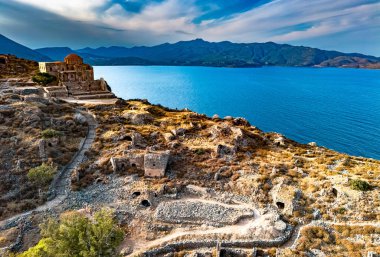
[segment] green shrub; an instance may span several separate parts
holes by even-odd
[[[350,185],[351,189],[361,191],[368,191],[372,189],[372,187],[368,182],[360,180],[356,179],[358,180],[352,180],[350,181]]]
[[[45,163],[44,163],[39,166],[31,169],[30,169],[27,175],[28,179],[32,182],[34,183],[38,183],[40,185],[44,186],[50,183],[52,180],[56,172],[56,167],[51,166]]]
[[[202,155],[206,153],[205,149],[201,148],[196,149],[194,152],[196,153],[194,154],[201,155]]]
[[[61,134],[62,133],[53,129],[46,129],[41,132],[41,134],[42,138],[46,139],[55,137],[59,137]]]
[[[55,256],[76,257],[96,257],[100,256],[105,257],[118,256],[116,249],[124,239],[124,231],[118,226],[113,218],[113,213],[108,210],[104,209],[96,212],[92,218],[87,217],[85,214],[77,212],[70,212],[61,215],[60,220],[50,219],[41,226],[41,234],[42,238],[36,246],[30,248],[25,252],[17,256],[19,257],[51,257]]]
[[[57,78],[54,76],[48,73],[42,73],[40,72],[38,73],[32,77],[32,81],[39,84],[40,85],[45,86],[50,83],[54,81],[56,81]]]

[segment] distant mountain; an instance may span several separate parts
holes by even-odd
[[[0,54],[11,54],[17,56],[17,57],[36,61],[50,61],[52,60],[48,57],[39,53],[12,40],[0,34]]]
[[[182,41],[172,44],[167,43],[150,47],[134,47],[130,48],[114,46],[110,47],[90,48],[75,50],[80,53],[85,53],[110,58],[137,57],[154,63],[158,65],[186,65],[219,66],[244,67],[265,65],[310,67],[314,66],[325,67],[348,67],[371,68],[376,67],[380,62],[380,58],[372,56],[355,53],[343,53],[336,51],[328,51],[302,46],[293,46],[286,44],[277,44],[272,42],[262,43],[233,43],[226,41],[214,43],[205,41],[201,39],[189,41]],[[343,58],[350,61],[350,65],[346,66],[345,62],[336,61]],[[101,61],[96,63],[101,66]]]
[[[362,68],[369,68],[380,69],[380,58],[372,56],[355,53],[343,53],[336,51],[327,51],[315,48],[300,46],[294,46],[286,44],[277,44],[272,42],[262,43],[234,43],[226,41],[220,42],[209,42],[199,39],[188,41],[182,41],[172,44],[167,43],[150,47],[143,46],[130,48],[118,46],[94,48],[86,48],[75,50],[68,47],[50,47],[33,50],[19,44],[5,37],[0,34],[0,53],[7,54],[13,54],[19,57],[39,61],[52,61],[63,60],[65,56],[71,53],[75,53],[81,56],[85,62],[94,65],[167,65],[190,66],[238,67],[259,67],[264,65],[279,66],[310,67],[339,67]]]
[[[113,64],[108,64],[113,58],[97,56],[92,54],[82,52],[78,52],[68,47],[48,47],[36,49],[34,50],[41,54],[47,56],[51,59],[55,61],[63,61],[66,56],[72,53],[74,53],[82,57],[86,63],[94,64],[99,63],[103,64],[104,65],[111,65]]]
[[[33,49],[37,52],[43,55],[47,56],[54,61],[62,61],[67,55],[72,53],[76,53],[75,51],[68,47],[47,47],[45,48]]]

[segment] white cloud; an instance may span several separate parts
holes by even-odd
[[[165,41],[174,41],[196,37],[200,37],[207,40],[216,41],[228,40],[240,42],[266,41],[289,42],[302,41],[334,34],[367,29],[380,26],[379,14],[380,4],[375,1],[363,0],[315,0],[311,1],[301,0],[275,0],[266,4],[243,13],[239,13],[216,19],[204,20],[197,24],[192,21],[204,14],[201,7],[196,5],[201,1],[191,0],[165,0],[161,2],[153,2],[146,4],[140,12],[136,13],[128,12],[120,5],[109,0],[56,0],[52,1],[42,0],[15,0],[59,15],[72,20],[80,20],[90,24],[117,29],[121,31],[126,31],[124,37],[129,43],[150,44]],[[131,39],[131,30],[138,34]]]
[[[97,16],[96,9],[107,4],[111,0],[15,0],[15,1],[49,11],[67,18],[78,20],[87,21],[91,21],[95,20]]]
[[[215,20],[206,24],[204,29],[200,32],[202,36],[211,40],[224,40],[227,35],[230,39],[238,41],[275,41],[286,42],[296,40],[316,37],[329,34],[347,31],[351,29],[360,28],[364,29],[374,23],[380,26],[378,15],[380,8],[380,3],[364,4],[360,0],[348,1],[344,1],[340,0],[336,1],[324,0],[306,1],[302,0],[278,0],[244,13],[239,14],[229,20],[223,21]],[[296,27],[301,24],[310,24],[310,28],[303,30]]]

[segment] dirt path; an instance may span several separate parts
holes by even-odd
[[[179,229],[168,235],[158,239],[152,241],[142,242],[139,244],[135,245],[137,251],[135,251],[128,256],[135,256],[139,253],[143,253],[144,251],[153,247],[161,247],[164,243],[168,243],[182,236],[188,236],[192,235],[194,236],[212,234],[242,234],[246,233],[247,227],[260,223],[260,214],[255,210],[255,217],[253,220],[249,218],[241,221],[237,224],[220,228],[210,229],[189,230]],[[300,225],[295,227],[291,236],[289,240],[278,248],[285,249],[295,249],[297,245],[299,239],[303,230],[309,227],[325,225],[335,225],[358,226],[373,226],[380,227],[380,222],[351,222],[347,223],[343,222],[317,221],[302,225]]]
[[[86,119],[88,123],[88,131],[86,136],[79,149],[72,159],[60,172],[52,183],[50,191],[52,195],[51,200],[40,206],[35,209],[16,215],[0,222],[0,231],[13,227],[17,225],[19,221],[25,218],[31,214],[37,212],[41,212],[53,208],[57,206],[65,200],[70,189],[70,178],[72,171],[82,163],[84,158],[85,153],[91,146],[94,140],[95,136],[95,131],[97,126],[96,122],[94,118],[90,113],[83,111],[79,111]]]
[[[297,245],[299,239],[303,230],[309,227],[317,226],[321,226],[323,224],[331,226],[335,225],[352,226],[369,226],[380,227],[380,222],[342,222],[322,221],[315,221],[317,222],[313,222],[303,225],[299,225],[294,228],[294,231],[290,239],[283,245],[279,248],[285,249],[286,248],[295,249]]]

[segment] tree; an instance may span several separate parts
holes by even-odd
[[[93,217],[87,217],[85,214],[77,212],[69,212],[61,215],[60,220],[50,219],[41,226],[41,234],[42,238],[37,245],[18,255],[18,257],[94,257],[109,257],[117,256],[116,249],[122,241],[124,237],[124,232],[117,225],[113,217],[113,213],[109,210],[103,209],[95,213]]]
[[[39,84],[40,85],[45,86],[50,83],[54,81],[56,81],[57,78],[54,76],[48,73],[42,73],[40,72],[38,73],[32,77],[32,81]]]

